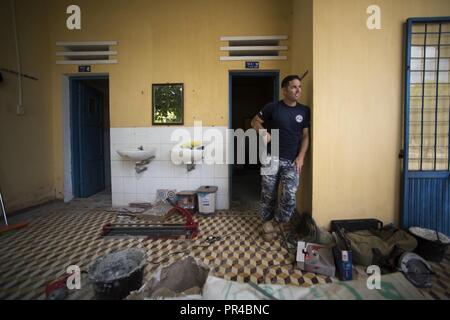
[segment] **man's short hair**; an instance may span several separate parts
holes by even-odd
[[[300,77],[297,75],[287,75],[282,81],[281,86],[282,88],[286,88],[288,87],[290,82],[294,80],[298,80],[301,81]]]

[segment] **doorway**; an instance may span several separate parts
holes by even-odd
[[[70,120],[71,164],[72,172],[71,176],[72,184],[72,193],[74,198],[86,198],[102,192],[110,194],[111,190],[110,134],[109,107],[109,80],[108,76],[96,76],[92,77],[70,77]]]
[[[414,226],[430,229],[450,235],[450,98],[449,94],[450,72],[449,46],[441,41],[450,27],[450,18],[440,18],[412,18],[407,20],[407,36],[405,74],[404,146],[403,165],[403,175],[402,228],[408,228]]]
[[[245,131],[251,128],[251,121],[256,114],[268,103],[277,101],[279,94],[278,90],[279,76],[279,72],[230,72],[230,129],[236,130],[241,129]],[[253,208],[258,205],[260,197],[261,186],[260,167],[259,157],[256,164],[251,164],[249,160],[249,142],[248,137],[245,142],[245,164],[237,164],[236,139],[235,137],[234,146],[235,150],[234,155],[234,161],[230,168],[230,172],[231,208]]]

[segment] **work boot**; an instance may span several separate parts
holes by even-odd
[[[278,228],[280,235],[281,233],[281,241],[282,245],[290,252],[294,254],[297,246],[297,240],[294,232],[293,231],[294,229],[291,222],[278,222],[277,225],[277,230]]]
[[[283,233],[287,234],[288,232],[289,234],[292,229],[292,227],[290,222],[278,222],[277,224],[277,228]]]
[[[267,221],[263,223],[261,237],[266,241],[271,241],[275,240],[278,234],[278,229],[276,225],[273,221]]]

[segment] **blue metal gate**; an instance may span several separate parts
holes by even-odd
[[[450,164],[449,160],[450,148],[450,132],[449,128],[450,116],[450,17],[441,17],[437,18],[413,18],[407,20],[407,32],[405,82],[404,138],[403,189],[402,227],[418,226],[439,231],[450,236]]]

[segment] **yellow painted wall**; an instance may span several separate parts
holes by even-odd
[[[38,81],[22,78],[24,115],[20,116],[16,115],[16,106],[18,102],[18,76],[2,72],[4,80],[0,85],[0,185],[8,213],[54,199],[55,195],[54,185],[53,124],[50,84],[50,60],[48,26],[46,16],[46,4],[44,0],[30,1],[21,0],[16,2],[17,21],[23,73],[38,78]],[[0,41],[1,45],[0,56],[0,67],[17,71],[16,55],[13,29],[11,1],[0,1]]]
[[[450,2],[446,0],[314,0],[313,14],[314,52],[314,100],[313,211],[314,217],[320,225],[326,225],[333,219],[377,217],[386,223],[398,222],[401,196],[400,191],[401,165],[398,155],[402,142],[403,43],[403,23],[411,16],[450,16]],[[379,5],[382,13],[382,30],[369,31],[366,26],[366,8],[373,4]]]
[[[398,220],[400,197],[400,162],[397,157],[401,144],[403,23],[408,17],[450,15],[449,1],[443,0],[398,0],[394,1],[336,0],[284,0],[212,1],[208,0],[132,1],[81,0],[76,3],[82,7],[82,31],[70,31],[65,28],[66,8],[72,1],[51,0],[31,1],[19,0],[18,11],[24,72],[39,77],[39,82],[24,80],[25,117],[15,116],[16,84],[14,78],[4,73],[5,80],[0,86],[0,125],[1,131],[0,184],[10,208],[18,209],[63,196],[63,148],[61,114],[61,79],[64,74],[76,74],[77,67],[55,65],[55,41],[118,40],[119,65],[94,66],[93,73],[108,73],[110,77],[111,127],[147,127],[151,125],[151,83],[185,82],[185,125],[192,125],[195,120],[203,120],[204,125],[228,126],[228,71],[244,69],[244,62],[219,62],[220,35],[288,34],[289,40],[282,43],[290,46],[288,61],[261,62],[262,70],[280,70],[280,78],[290,73],[300,73],[309,65],[311,73],[305,81],[302,101],[313,108],[313,144],[312,163],[306,163],[302,186],[313,185],[312,196],[306,188],[299,193],[299,201],[306,206],[311,195],[314,218],[323,226],[331,220],[341,218],[377,217],[387,223]],[[0,54],[2,67],[15,69],[14,55],[8,2],[2,1],[0,9],[2,42],[7,44]],[[382,8],[382,30],[369,31],[366,27],[366,7],[376,3]],[[308,169],[312,174],[312,179],[307,177]],[[313,25],[313,35],[307,28]],[[307,48],[312,43],[312,51]]]
[[[313,115],[313,0],[293,0],[292,45],[292,69],[291,73],[301,75],[308,69],[309,72],[302,82],[302,93],[300,102],[310,107]],[[300,187],[297,196],[297,206],[300,212],[308,211],[312,212],[312,155],[314,147],[312,133],[313,131],[311,126],[310,131],[310,148],[305,159],[304,165],[301,176]]]
[[[67,6],[73,1],[49,0],[51,8],[51,34],[50,41],[52,52],[56,51],[55,41],[117,40],[119,44],[117,47],[119,64],[107,66],[93,66],[93,73],[110,73],[110,115],[111,127],[151,127],[151,83],[182,82],[185,86],[185,125],[192,126],[195,120],[202,120],[204,125],[228,126],[229,103],[228,98],[228,70],[243,70],[245,66],[244,62],[219,62],[220,52],[219,48],[228,44],[220,41],[220,36],[245,35],[289,35],[289,40],[282,43],[290,46],[291,40],[292,4],[291,0],[234,0],[230,1],[190,0],[151,1],[145,0],[118,1],[102,0],[91,1],[83,0],[77,1],[82,13],[82,31],[69,31],[65,26]],[[56,175],[55,180],[57,195],[61,199],[63,190],[63,160],[61,114],[61,75],[76,73],[77,66],[64,66],[52,64],[52,98],[54,122],[55,152],[54,158]],[[290,56],[287,61],[262,61],[259,66],[264,70],[280,70],[280,77],[287,75],[291,69]]]

